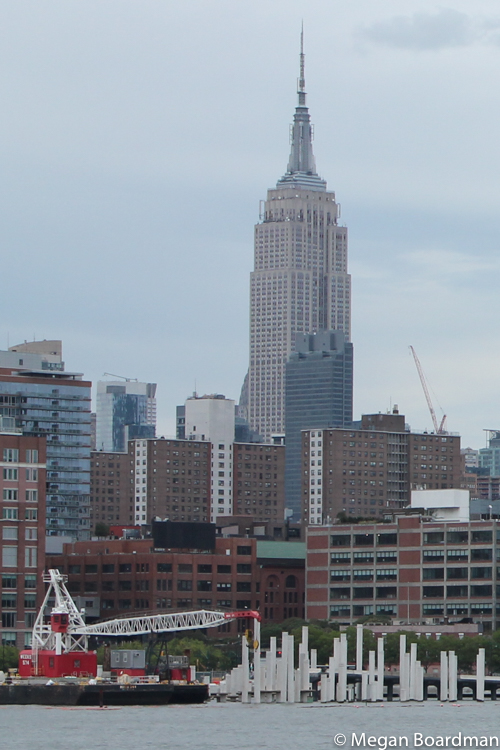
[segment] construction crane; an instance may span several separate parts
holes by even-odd
[[[138,382],[138,378],[128,378],[124,376],[114,374],[106,372],[102,375],[104,376],[102,377],[107,376],[118,378],[126,381],[127,382]]]
[[[233,619],[249,618],[254,620],[255,640],[260,642],[260,612],[253,610],[245,610],[230,612],[203,610],[112,619],[91,624],[86,624],[80,611],[73,600],[66,586],[67,577],[54,568],[43,574],[43,581],[49,584],[45,597],[34,624],[31,652],[20,652],[20,674],[28,669],[35,674],[43,673],[45,663],[52,659],[53,665],[56,660],[62,676],[68,669],[75,671],[75,661],[82,671],[95,674],[97,664],[95,652],[89,652],[87,639],[91,636],[120,636],[125,637],[196,629],[219,626]],[[51,598],[55,600],[50,616],[50,621],[46,622],[45,612]]]
[[[444,414],[439,425],[438,424],[435,412],[429,392],[423,370],[417,355],[412,345],[409,346],[409,347],[413,356],[427,403],[431,416],[434,428],[435,434],[445,434],[445,429],[446,415]]]

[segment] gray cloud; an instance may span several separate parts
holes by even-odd
[[[396,16],[386,20],[375,22],[359,31],[362,37],[372,42],[386,46],[405,49],[418,50],[437,50],[445,48],[465,46],[475,41],[478,36],[478,32],[472,19],[465,14],[455,10],[444,8],[436,13],[429,13],[417,12],[410,16]]]

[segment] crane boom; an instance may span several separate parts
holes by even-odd
[[[42,606],[36,619],[33,631],[33,639],[34,663],[37,668],[38,650],[50,650],[58,654],[75,651],[88,652],[88,637],[93,636],[125,636],[144,635],[154,632],[168,632],[190,630],[218,626],[232,619],[251,618],[260,622],[261,618],[259,611],[247,610],[228,612],[202,610],[119,618],[91,624],[86,624],[80,612],[76,606],[66,586],[67,577],[54,568],[43,576],[45,582],[49,584]],[[45,614],[49,601],[53,596],[56,605],[52,608],[50,622],[45,622]]]
[[[112,620],[91,624],[76,628],[72,633],[88,636],[122,636],[143,635],[153,632],[166,632],[184,630],[192,630],[220,625],[225,623],[228,619],[223,612],[203,610],[187,612],[142,616],[127,618],[117,618]]]
[[[444,427],[446,419],[446,414],[443,417],[439,426],[438,424],[434,408],[431,400],[426,381],[421,364],[413,347],[410,345],[410,349],[414,359],[427,403],[431,416],[434,428],[435,434],[442,434],[444,431]]]

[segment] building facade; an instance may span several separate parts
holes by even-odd
[[[338,427],[352,423],[353,379],[353,345],[346,341],[345,334],[339,331],[324,331],[313,334],[302,334],[297,336],[295,349],[286,366],[285,377],[285,425],[286,447],[285,489],[287,507],[293,510],[295,518],[301,518],[302,444],[302,430],[313,428]]]
[[[270,522],[281,523],[285,520],[285,496],[284,487],[285,447],[280,445],[268,445],[249,443],[234,443],[233,448],[233,516],[249,516],[255,522],[262,522],[266,524]]]
[[[497,562],[500,558],[500,525],[495,520],[457,523],[428,522],[418,515],[408,516],[396,516],[393,523],[353,525],[338,525],[309,528],[307,534],[306,591],[306,618],[326,619],[341,624],[353,624],[358,618],[373,615],[394,618],[395,624],[460,622],[466,618],[481,623],[485,630],[497,629],[500,616],[500,582]]]
[[[143,383],[133,380],[123,380],[121,381],[101,381],[97,382],[96,407],[96,449],[110,452],[127,452],[128,439],[143,438],[154,438],[156,433],[156,383]]]
[[[217,515],[233,515],[233,479],[232,469],[233,455],[232,451],[235,433],[235,401],[220,394],[199,396],[195,395],[185,401],[185,435],[187,440],[210,441],[212,448],[212,464],[210,477],[212,502],[211,507],[211,520],[214,521]]]
[[[67,535],[76,538],[88,538],[90,533],[90,430],[91,383],[83,380],[80,373],[65,372],[62,359],[61,342],[32,342],[0,352],[0,417],[11,417],[25,435],[47,437],[47,485],[46,530],[48,535]]]
[[[1,569],[2,595],[0,612],[1,616],[1,640],[3,645],[12,645],[22,649],[31,645],[31,636],[35,618],[43,598],[43,585],[41,577],[45,562],[45,496],[46,474],[46,438],[24,436],[18,431],[6,429],[0,429],[0,481]]]
[[[347,267],[347,229],[339,224],[340,208],[332,191],[328,191],[326,182],[317,175],[312,146],[312,127],[306,101],[304,73],[304,55],[301,49],[298,100],[292,130],[291,153],[286,173],[268,193],[255,233],[254,269],[251,275],[250,308],[250,337],[249,370],[240,401],[252,429],[270,443],[273,434],[283,433],[285,426],[285,369],[289,356],[294,350],[296,334],[327,330],[341,330],[350,339],[351,317],[350,277]]]
[[[216,538],[214,550],[152,550],[152,540],[107,540],[65,545],[63,554],[47,556],[47,568],[56,567],[68,576],[68,589],[77,603],[86,609],[87,621],[103,618],[148,612],[180,611],[187,609],[241,610],[246,609],[260,610],[265,621],[279,622],[288,617],[304,616],[305,545],[282,542],[262,542],[246,538]],[[242,620],[219,627],[215,632],[208,631],[211,635],[241,632],[249,626]]]
[[[115,452],[93,451],[91,455],[90,486],[90,516],[91,526],[94,531],[97,524],[113,525],[117,524],[130,525],[135,523],[134,498],[134,457],[128,453]]]
[[[462,484],[460,436],[447,434],[412,433],[406,426],[404,416],[395,411],[391,414],[364,415],[357,429],[347,428],[302,431],[302,490],[304,522],[310,525],[334,522],[339,514],[357,517],[381,518],[390,509],[409,505],[412,489],[460,489]]]

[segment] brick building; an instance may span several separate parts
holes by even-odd
[[[302,489],[304,522],[310,525],[332,522],[340,512],[352,516],[381,517],[391,508],[404,507],[409,504],[411,489],[437,489],[460,488],[462,483],[460,437],[456,435],[437,435],[426,433],[412,433],[406,428],[404,417],[395,410],[392,414],[363,415],[359,428],[339,428],[302,431]]]
[[[95,450],[91,456],[91,520],[94,527],[96,523],[147,525],[153,517],[168,518],[173,521],[208,521],[215,515],[218,521],[223,520],[212,512],[212,503],[218,504],[219,497],[211,494],[212,476],[224,471],[224,477],[215,481],[227,482],[226,474],[232,477],[231,506],[234,516],[245,516],[250,521],[284,525],[284,446],[238,443],[232,444],[232,462],[228,467],[224,458],[207,441],[158,439],[130,440],[127,453],[109,453]]]
[[[38,609],[41,605],[43,588],[41,577],[45,562],[45,512],[46,490],[46,438],[24,436],[18,431],[9,432],[1,430],[0,435],[0,513],[2,554],[0,562],[1,568],[2,593],[1,606],[2,644],[23,648],[31,644],[31,632]]]
[[[205,551],[171,550],[154,550],[152,539],[130,540],[105,540],[65,545],[63,555],[47,555],[47,568],[57,568],[68,575],[68,587],[78,606],[85,607],[88,621],[132,614],[206,608],[228,610],[259,609],[266,620],[278,622],[290,616],[302,616],[304,611],[305,545],[300,543],[274,542],[261,542],[246,538],[216,538],[214,549]],[[219,632],[237,632],[237,623],[220,627]]]
[[[233,448],[233,515],[238,516],[248,515],[258,522],[283,522],[285,510],[284,475],[285,469],[285,446],[277,445],[246,443],[234,443]]]
[[[350,625],[365,615],[386,615],[402,623],[433,622],[459,622],[465,618],[481,622],[485,629],[497,629],[500,616],[500,603],[496,603],[500,592],[500,525],[497,521],[447,522],[431,522],[418,515],[398,515],[392,523],[309,527],[307,533],[306,616]]]

